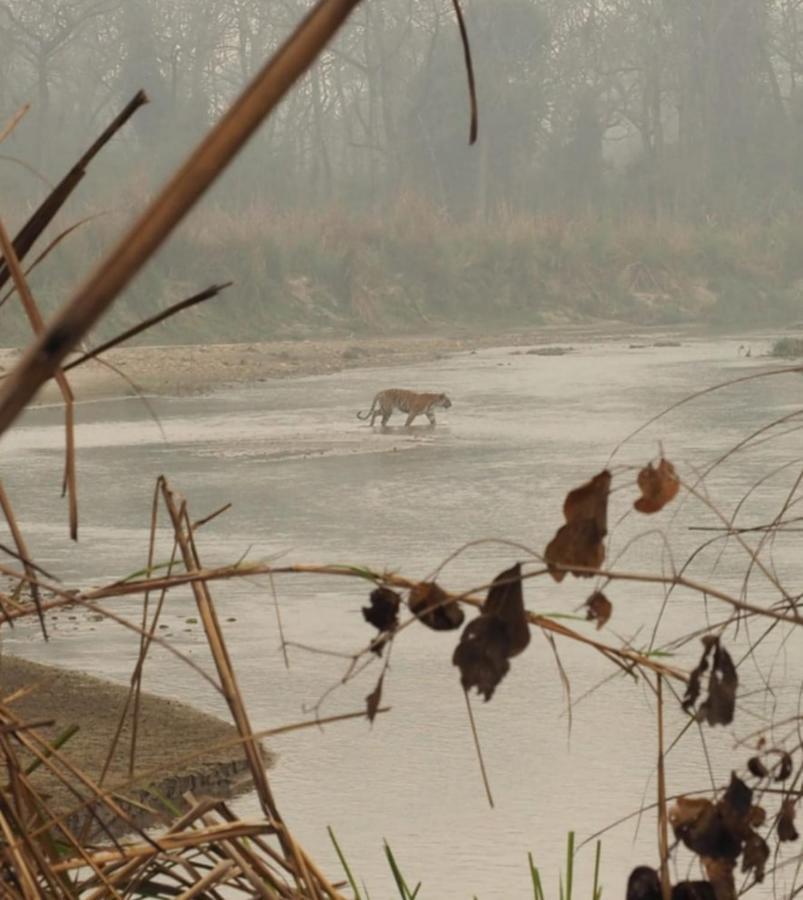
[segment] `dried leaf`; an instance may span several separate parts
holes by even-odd
[[[459,667],[461,672],[461,684],[466,692],[473,687],[489,701],[496,687],[509,670],[509,658],[523,651],[530,642],[530,633],[523,602],[520,563],[497,575],[491,586],[480,615],[466,626],[453,655],[453,664]]]
[[[696,880],[680,882],[673,886],[671,896],[672,900],[716,900],[716,895],[713,886],[707,881]]]
[[[626,896],[626,900],[662,900],[662,890],[659,876],[655,869],[645,866],[639,866],[632,871],[628,880]],[[671,896],[672,900],[716,900],[714,889],[708,881],[682,881],[672,887]]]
[[[750,811],[749,820],[749,825],[754,828],[761,827],[766,822],[766,811],[761,806],[752,806]]]
[[[730,783],[721,801],[727,815],[735,819],[744,820],[750,815],[753,791],[740,779],[732,772]]]
[[[604,539],[607,533],[607,507],[611,478],[610,472],[604,470],[589,481],[567,494],[563,508],[566,524],[560,527],[546,548],[544,555],[551,575],[558,582],[562,581],[567,570],[579,577],[589,577],[594,573],[578,570],[572,567],[599,569],[605,558]]]
[[[787,752],[782,752],[780,761],[778,765],[777,772],[774,777],[774,781],[784,781],[792,774],[793,766],[791,755]]]
[[[799,836],[794,824],[795,814],[795,801],[790,797],[782,801],[777,826],[777,832],[780,841],[795,841]]]
[[[769,846],[762,836],[754,831],[747,836],[742,854],[742,872],[746,873],[752,871],[756,881],[760,883],[764,880],[765,866],[770,854]]]
[[[455,602],[449,599],[448,595],[435,583],[422,582],[414,586],[411,590],[408,603],[410,610],[421,622],[434,630],[453,630],[459,628],[465,617],[462,608]]]
[[[707,877],[712,886],[717,900],[736,900],[736,892],[733,874],[735,862],[729,859],[720,859],[702,858],[702,862]]]
[[[713,650],[713,660],[708,685],[708,696],[698,708],[696,716],[699,721],[706,720],[710,726],[721,724],[726,725],[732,722],[735,708],[736,690],[738,686],[738,678],[735,667],[729,654],[716,637],[707,636],[702,639],[704,646],[704,650],[698,665],[692,673],[682,703],[683,710],[688,711],[693,707],[700,695],[702,675],[708,670],[708,660]]]
[[[363,616],[367,622],[377,628],[380,633],[372,642],[370,650],[381,656],[385,644],[398,626],[398,613],[402,598],[395,592],[385,587],[377,587],[371,594],[369,598],[371,606],[362,608]]]
[[[735,859],[740,852],[741,842],[725,822],[720,805],[716,806],[705,798],[688,798],[680,797],[669,811],[669,818],[676,837],[695,853],[702,857]]]
[[[366,709],[369,722],[373,722],[377,714],[381,701],[384,671],[378,680],[374,689],[370,694],[366,696]]]
[[[757,778],[764,778],[769,774],[766,767],[758,756],[749,758],[747,765],[749,772]]]
[[[638,866],[629,875],[626,892],[626,900],[661,900],[661,885],[657,872],[653,868],[646,866]]]
[[[473,686],[488,701],[492,696],[496,687],[509,670],[510,666],[504,650],[505,640],[505,627],[499,620],[481,615],[468,624],[461,635],[461,639],[453,654],[453,664],[459,667],[461,672],[461,684],[466,692]]]
[[[635,509],[645,514],[655,513],[660,510],[677,495],[680,484],[673,465],[662,457],[657,467],[653,467],[652,462],[639,472],[637,483],[643,495],[634,502]]]
[[[512,657],[523,651],[529,644],[531,635],[524,607],[521,574],[521,567],[518,563],[509,569],[504,571],[495,577],[482,608],[482,614],[500,620],[505,626],[507,644],[506,655]]]
[[[585,606],[587,607],[586,620],[596,620],[596,624],[597,630],[601,629],[607,622],[610,618],[613,610],[612,604],[603,593],[598,591],[592,594],[587,600]]]

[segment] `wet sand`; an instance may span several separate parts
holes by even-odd
[[[343,339],[192,345],[117,347],[105,353],[102,359],[120,372],[94,360],[77,367],[68,374],[77,400],[130,395],[135,393],[177,395],[205,393],[217,387],[273,379],[325,374],[356,368],[411,365],[474,349],[496,346],[569,346],[573,343],[615,336],[624,339],[647,334],[655,341],[666,335],[667,329],[651,330],[609,321],[572,326],[562,324],[499,332],[391,337],[358,337]],[[17,349],[0,349],[0,376],[11,369],[20,355]],[[58,388],[52,383],[44,387],[37,398],[39,402],[53,402],[59,398]]]
[[[188,790],[217,797],[230,797],[252,786],[243,751],[237,744],[219,750],[214,748],[238,737],[235,727],[183,703],[142,693],[139,716],[135,771],[136,785],[127,789],[131,723],[125,726],[103,786],[113,789],[119,785],[121,794],[134,802],[125,805],[138,825],[153,824],[154,818],[144,813],[138,804],[147,804],[166,812],[159,797],[181,805],[182,794]],[[85,674],[30,662],[4,654],[0,660],[0,690],[5,705],[23,722],[53,721],[37,731],[51,741],[76,724],[80,728],[59,751],[94,781],[101,774],[129,689]],[[33,785],[50,797],[49,808],[61,814],[76,810],[76,797],[42,765],[32,775]],[[84,820],[73,814],[67,819],[75,828]],[[195,755],[191,762],[184,761],[191,755]]]

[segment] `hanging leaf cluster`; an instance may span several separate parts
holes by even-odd
[[[467,693],[474,686],[487,702],[510,668],[509,659],[523,651],[529,644],[530,632],[524,606],[521,576],[521,567],[519,563],[497,575],[490,587],[480,615],[466,626],[453,656],[453,664],[459,667],[461,675],[461,684]]]
[[[718,637],[707,635],[702,638],[704,649],[698,665],[691,674],[682,703],[682,708],[688,712],[694,708],[700,696],[703,676],[709,669],[709,660],[711,660],[708,682],[708,695],[696,710],[697,721],[705,721],[712,726],[719,724],[726,725],[731,723],[734,715],[738,676],[732,660],[728,652],[720,643]]]
[[[669,819],[676,838],[699,857],[708,880],[714,889],[717,900],[735,900],[734,872],[740,855],[742,873],[751,873],[757,882],[762,882],[770,851],[767,842],[756,829],[765,823],[766,817],[765,809],[752,803],[753,791],[732,772],[730,784],[721,799],[715,802],[705,798],[680,797],[669,811]]]

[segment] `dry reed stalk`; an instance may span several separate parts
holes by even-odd
[[[156,852],[165,853],[198,846],[202,844],[253,836],[271,832],[270,826],[264,822],[247,822],[239,821],[233,824],[227,823],[219,823],[200,829],[160,836],[160,844],[155,851],[154,844],[149,842],[123,846],[118,850],[102,850],[90,853],[88,857],[92,864],[100,866],[152,855]],[[84,865],[83,859],[67,859],[52,866],[53,872],[61,872],[73,870]]]
[[[6,140],[13,132],[21,120],[26,115],[30,108],[30,103],[25,103],[12,115],[0,133],[0,143]]]
[[[199,896],[209,888],[224,883],[233,868],[236,868],[236,864],[230,859],[224,859],[213,868],[200,880],[192,887],[178,895],[178,900],[190,900]]]
[[[68,508],[70,535],[73,540],[77,540],[78,534],[77,481],[75,463],[74,406],[74,395],[61,368],[55,370],[55,377],[63,398],[65,406],[65,465],[63,489],[68,495]],[[35,335],[43,334],[45,324],[22,271],[16,252],[3,224],[0,219],[0,246],[5,260],[5,264],[11,275]]]
[[[202,291],[171,306],[137,325],[112,338],[63,367],[65,372],[85,363],[114,347],[171,317],[206,300],[216,296],[222,291],[233,284],[233,282],[227,282],[220,285],[213,285]]]
[[[52,320],[45,334],[32,345],[0,389],[0,434],[11,424],[45,381],[52,376],[67,354],[84,336],[238,152],[260,124],[309,66],[361,0],[320,0],[303,21],[207,135],[194,152],[123,236],[101,264]]]
[[[17,734],[17,740],[21,747],[31,754],[38,764],[45,768],[85,807],[101,829],[117,845],[113,832],[106,828],[94,809],[95,805],[105,806],[117,820],[124,823],[133,832],[139,833],[141,837],[153,846],[158,847],[119,804],[111,792],[101,788],[78,767],[73,764],[65,754],[42,737],[36,731],[28,732],[22,731]],[[0,721],[19,724],[17,717],[7,708],[0,707]],[[69,830],[63,823],[64,816],[51,816],[54,822],[67,837]],[[88,792],[91,798],[87,802],[70,779],[72,779]]]
[[[104,214],[104,212],[87,216],[65,229],[49,242],[49,243],[44,249],[24,271],[26,277],[65,239],[73,232],[83,225]],[[13,294],[16,288],[12,285],[6,293],[0,300],[0,308],[4,305]]]
[[[41,604],[41,594],[36,580],[35,571],[24,538],[16,520],[10,501],[5,491],[2,481],[0,481],[0,507],[7,522],[18,553],[26,573],[29,577],[31,594],[35,604],[43,636],[47,640],[48,636]]]
[[[664,735],[663,709],[663,677],[658,673],[656,690],[657,710],[658,736],[657,786],[658,792],[658,838],[660,865],[660,875],[662,895],[662,900],[671,900],[671,884],[669,870],[669,848],[667,807],[665,773]]]
[[[222,689],[236,726],[244,742],[244,748],[263,812],[276,827],[278,836],[287,857],[295,862],[294,876],[302,889],[307,888],[312,898],[323,898],[322,890],[332,898],[339,896],[331,885],[321,885],[309,874],[302,854],[284,826],[271,792],[258,743],[254,736],[224,639],[213,601],[205,581],[194,581],[192,587],[199,613],[220,680]],[[191,572],[200,569],[200,560],[193,540],[191,524],[184,503],[180,503],[164,478],[160,478],[162,495],[171,520],[186,569]]]

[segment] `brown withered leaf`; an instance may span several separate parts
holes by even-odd
[[[463,610],[458,603],[449,600],[448,596],[435,582],[422,582],[417,584],[411,589],[408,602],[410,610],[421,622],[434,630],[453,630],[459,628],[465,617]]]
[[[742,872],[753,872],[756,882],[764,881],[765,866],[770,854],[770,849],[764,838],[755,831],[751,831],[745,841],[742,856]]]
[[[367,622],[377,628],[380,633],[371,643],[371,650],[378,655],[382,655],[385,644],[398,626],[398,613],[401,602],[400,595],[387,587],[378,587],[369,595],[370,606],[362,608],[363,616]]]
[[[662,893],[660,880],[656,870],[646,866],[639,866],[632,871],[628,879],[626,894],[626,900],[662,900]],[[671,890],[671,900],[716,900],[714,889],[708,881],[682,881],[673,886]]]
[[[626,900],[661,900],[661,885],[657,872],[653,868],[646,866],[637,866],[629,875],[626,891]]]
[[[504,651],[505,639],[505,628],[499,620],[480,615],[466,626],[453,655],[453,664],[459,667],[461,674],[461,684],[466,692],[473,686],[488,701],[492,696],[496,687],[509,670],[510,665]]]
[[[764,778],[769,774],[767,768],[758,756],[754,756],[748,760],[747,767],[751,774],[758,778]]]
[[[379,678],[374,689],[370,694],[366,696],[366,709],[369,722],[373,722],[377,714],[381,701],[384,673]]]
[[[735,859],[740,851],[742,843],[727,825],[720,803],[716,805],[704,798],[691,798],[679,797],[669,812],[669,819],[676,837],[695,853],[702,857]]]
[[[604,469],[588,482],[569,492],[565,498],[563,510],[566,523],[560,527],[545,549],[544,556],[551,575],[558,582],[562,581],[567,570],[578,577],[590,577],[592,573],[578,570],[573,567],[597,569],[601,567],[605,557],[604,539],[607,534],[607,508],[611,479],[611,473]]]
[[[473,687],[489,701],[496,687],[509,670],[509,658],[523,651],[530,642],[530,633],[523,602],[520,563],[498,574],[491,585],[480,615],[466,626],[453,655],[453,664],[459,667],[461,672],[461,684],[466,692]]]
[[[707,721],[710,726],[721,724],[726,725],[732,722],[735,708],[736,690],[738,686],[738,677],[730,655],[720,643],[718,637],[706,636],[702,639],[704,650],[698,665],[691,674],[681,706],[686,712],[693,708],[700,694],[702,675],[709,669],[709,657],[713,655],[708,685],[708,695],[695,712],[698,721]]]
[[[766,812],[763,807],[753,805],[750,810],[749,821],[750,827],[756,828],[764,825],[766,818]]]
[[[735,820],[747,823],[751,812],[753,791],[732,771],[729,785],[722,799],[721,803],[727,815]]]
[[[796,813],[795,802],[791,797],[783,800],[782,802],[777,825],[777,831],[780,842],[795,841],[799,836],[794,824],[795,815]]]
[[[712,885],[707,881],[696,880],[679,882],[672,887],[671,896],[671,900],[716,900],[716,894]]]
[[[777,771],[774,776],[774,781],[784,781],[792,774],[793,766],[791,755],[787,752],[783,751],[777,767]]]
[[[716,900],[736,900],[736,892],[733,873],[735,866],[735,860],[720,858],[705,858],[701,860],[706,875],[714,891]]]
[[[507,645],[506,656],[511,657],[523,651],[530,642],[530,630],[524,607],[521,574],[521,565],[518,563],[509,569],[502,572],[494,578],[482,608],[482,615],[500,620],[505,627]]]
[[[585,606],[587,607],[586,620],[596,620],[596,624],[597,630],[601,629],[607,622],[611,616],[613,608],[612,604],[602,592],[596,591],[586,601]]]
[[[656,468],[651,463],[640,471],[636,482],[643,495],[633,503],[636,510],[645,514],[650,514],[659,511],[677,495],[679,488],[679,480],[672,463],[662,457]]]
[[[745,844],[755,833],[752,828],[760,808],[752,806],[752,790],[732,772],[730,784],[722,798],[715,804],[705,798],[692,798],[680,797],[669,811],[669,820],[676,837],[702,858],[735,860]]]
[[[656,871],[648,866],[638,866],[631,872],[627,882],[626,900],[662,900],[661,881]],[[672,900],[716,900],[714,889],[707,881],[680,881],[672,887]]]

